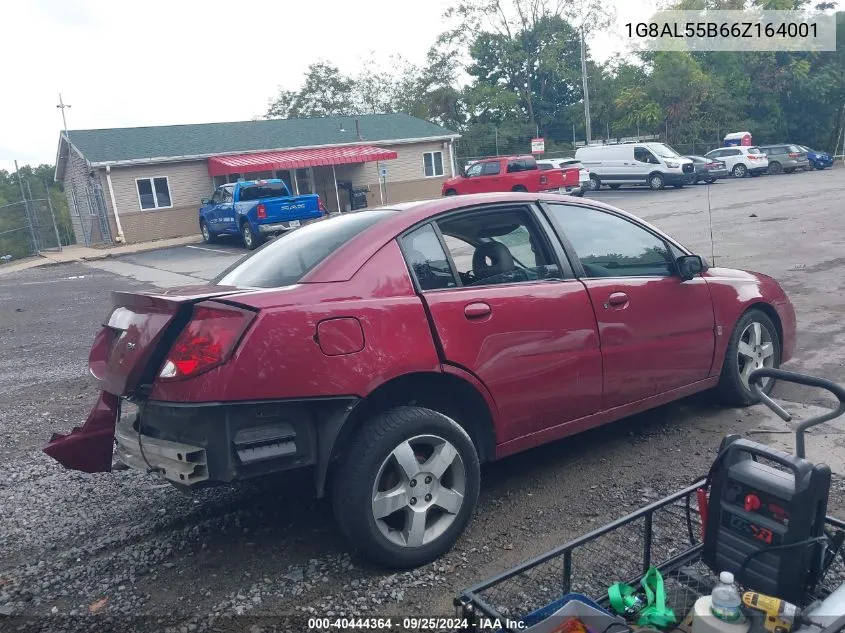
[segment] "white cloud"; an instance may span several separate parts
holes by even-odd
[[[238,2],[215,0],[34,0],[4,3],[4,35],[0,42],[0,54],[4,62],[4,94],[0,102],[0,169],[13,169],[14,158],[21,164],[53,163],[62,118],[56,106],[59,91],[71,108],[66,111],[69,129],[80,129],[242,120],[262,114],[279,87],[297,89],[307,65],[321,57],[352,73],[373,50],[385,58],[396,53],[419,63],[443,27],[442,12],[451,4],[449,0],[429,0],[424,3],[383,0],[318,0],[310,3],[261,0]],[[599,36],[591,52],[601,59],[622,48],[618,36]],[[643,13],[629,8],[634,2],[618,0],[620,24]],[[641,6],[654,0],[638,0]]]

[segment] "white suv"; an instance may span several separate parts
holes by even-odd
[[[709,159],[716,159],[724,163],[729,172],[735,177],[740,178],[750,175],[757,176],[767,172],[769,165],[768,156],[755,146],[732,146],[713,150],[704,156]]]
[[[579,168],[579,187],[570,192],[570,195],[579,196],[583,196],[584,192],[589,189],[590,176],[589,171],[585,169],[579,160],[574,158],[553,158],[549,159],[541,159],[536,161],[538,168],[543,170],[554,169],[566,169]]]

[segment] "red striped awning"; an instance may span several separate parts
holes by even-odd
[[[394,151],[371,146],[348,146],[342,147],[303,149],[234,155],[221,156],[208,159],[208,171],[211,176],[218,176],[227,174],[304,168],[318,166],[326,166],[397,159],[398,154]]]

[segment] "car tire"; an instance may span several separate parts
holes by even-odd
[[[761,367],[780,367],[781,343],[777,329],[768,315],[761,310],[753,308],[741,316],[734,328],[728,343],[717,391],[721,402],[731,406],[747,406],[757,402],[758,398],[747,382],[747,376],[755,369]],[[764,393],[770,393],[774,385],[774,381],[769,379],[764,384]]]
[[[779,162],[775,161],[769,163],[768,170],[769,175],[775,175],[780,174],[784,172],[783,166]]]
[[[746,166],[742,163],[738,163],[733,167],[732,171],[732,175],[737,178],[743,178],[747,176],[748,170]]]
[[[820,171],[825,169],[825,166],[818,163],[814,164],[814,166],[815,169]]]
[[[600,179],[596,176],[590,175],[589,188],[592,191],[597,191],[601,189],[602,184]]]
[[[713,184],[718,179],[714,178],[707,178],[703,181],[707,184]]]
[[[444,195],[447,196],[453,196],[457,195],[457,191],[453,189],[447,189]]]
[[[206,221],[204,219],[200,221],[200,228],[204,243],[211,244],[215,242],[218,236],[210,230]]]
[[[609,185],[608,185],[610,189],[614,190],[618,190],[621,186],[620,184],[611,184]]]
[[[784,168],[784,173],[789,174],[791,174],[795,172],[797,170],[794,168]]]
[[[241,234],[244,245],[248,250],[254,250],[261,244],[261,238],[253,232],[249,221],[244,221],[241,226]]]
[[[648,181],[648,185],[651,190],[662,190],[665,186],[665,181],[663,177],[660,173],[654,173],[649,176]]]
[[[409,569],[433,561],[452,548],[470,520],[477,502],[480,485],[480,469],[478,455],[471,439],[464,429],[449,417],[423,407],[401,407],[380,414],[367,421],[357,432],[345,453],[337,463],[332,476],[332,502],[336,519],[346,537],[371,560],[390,568]],[[442,462],[445,455],[448,460],[447,466]]]

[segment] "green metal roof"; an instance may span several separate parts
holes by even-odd
[[[453,136],[458,134],[438,125],[400,113],[392,114],[362,115],[355,117],[336,117],[264,120],[236,122],[87,130],[72,130],[68,132],[71,143],[92,163],[105,163],[196,156],[206,156],[232,153],[328,145],[356,144],[362,142],[357,138],[355,122],[357,117],[363,142],[374,143],[388,141]]]

